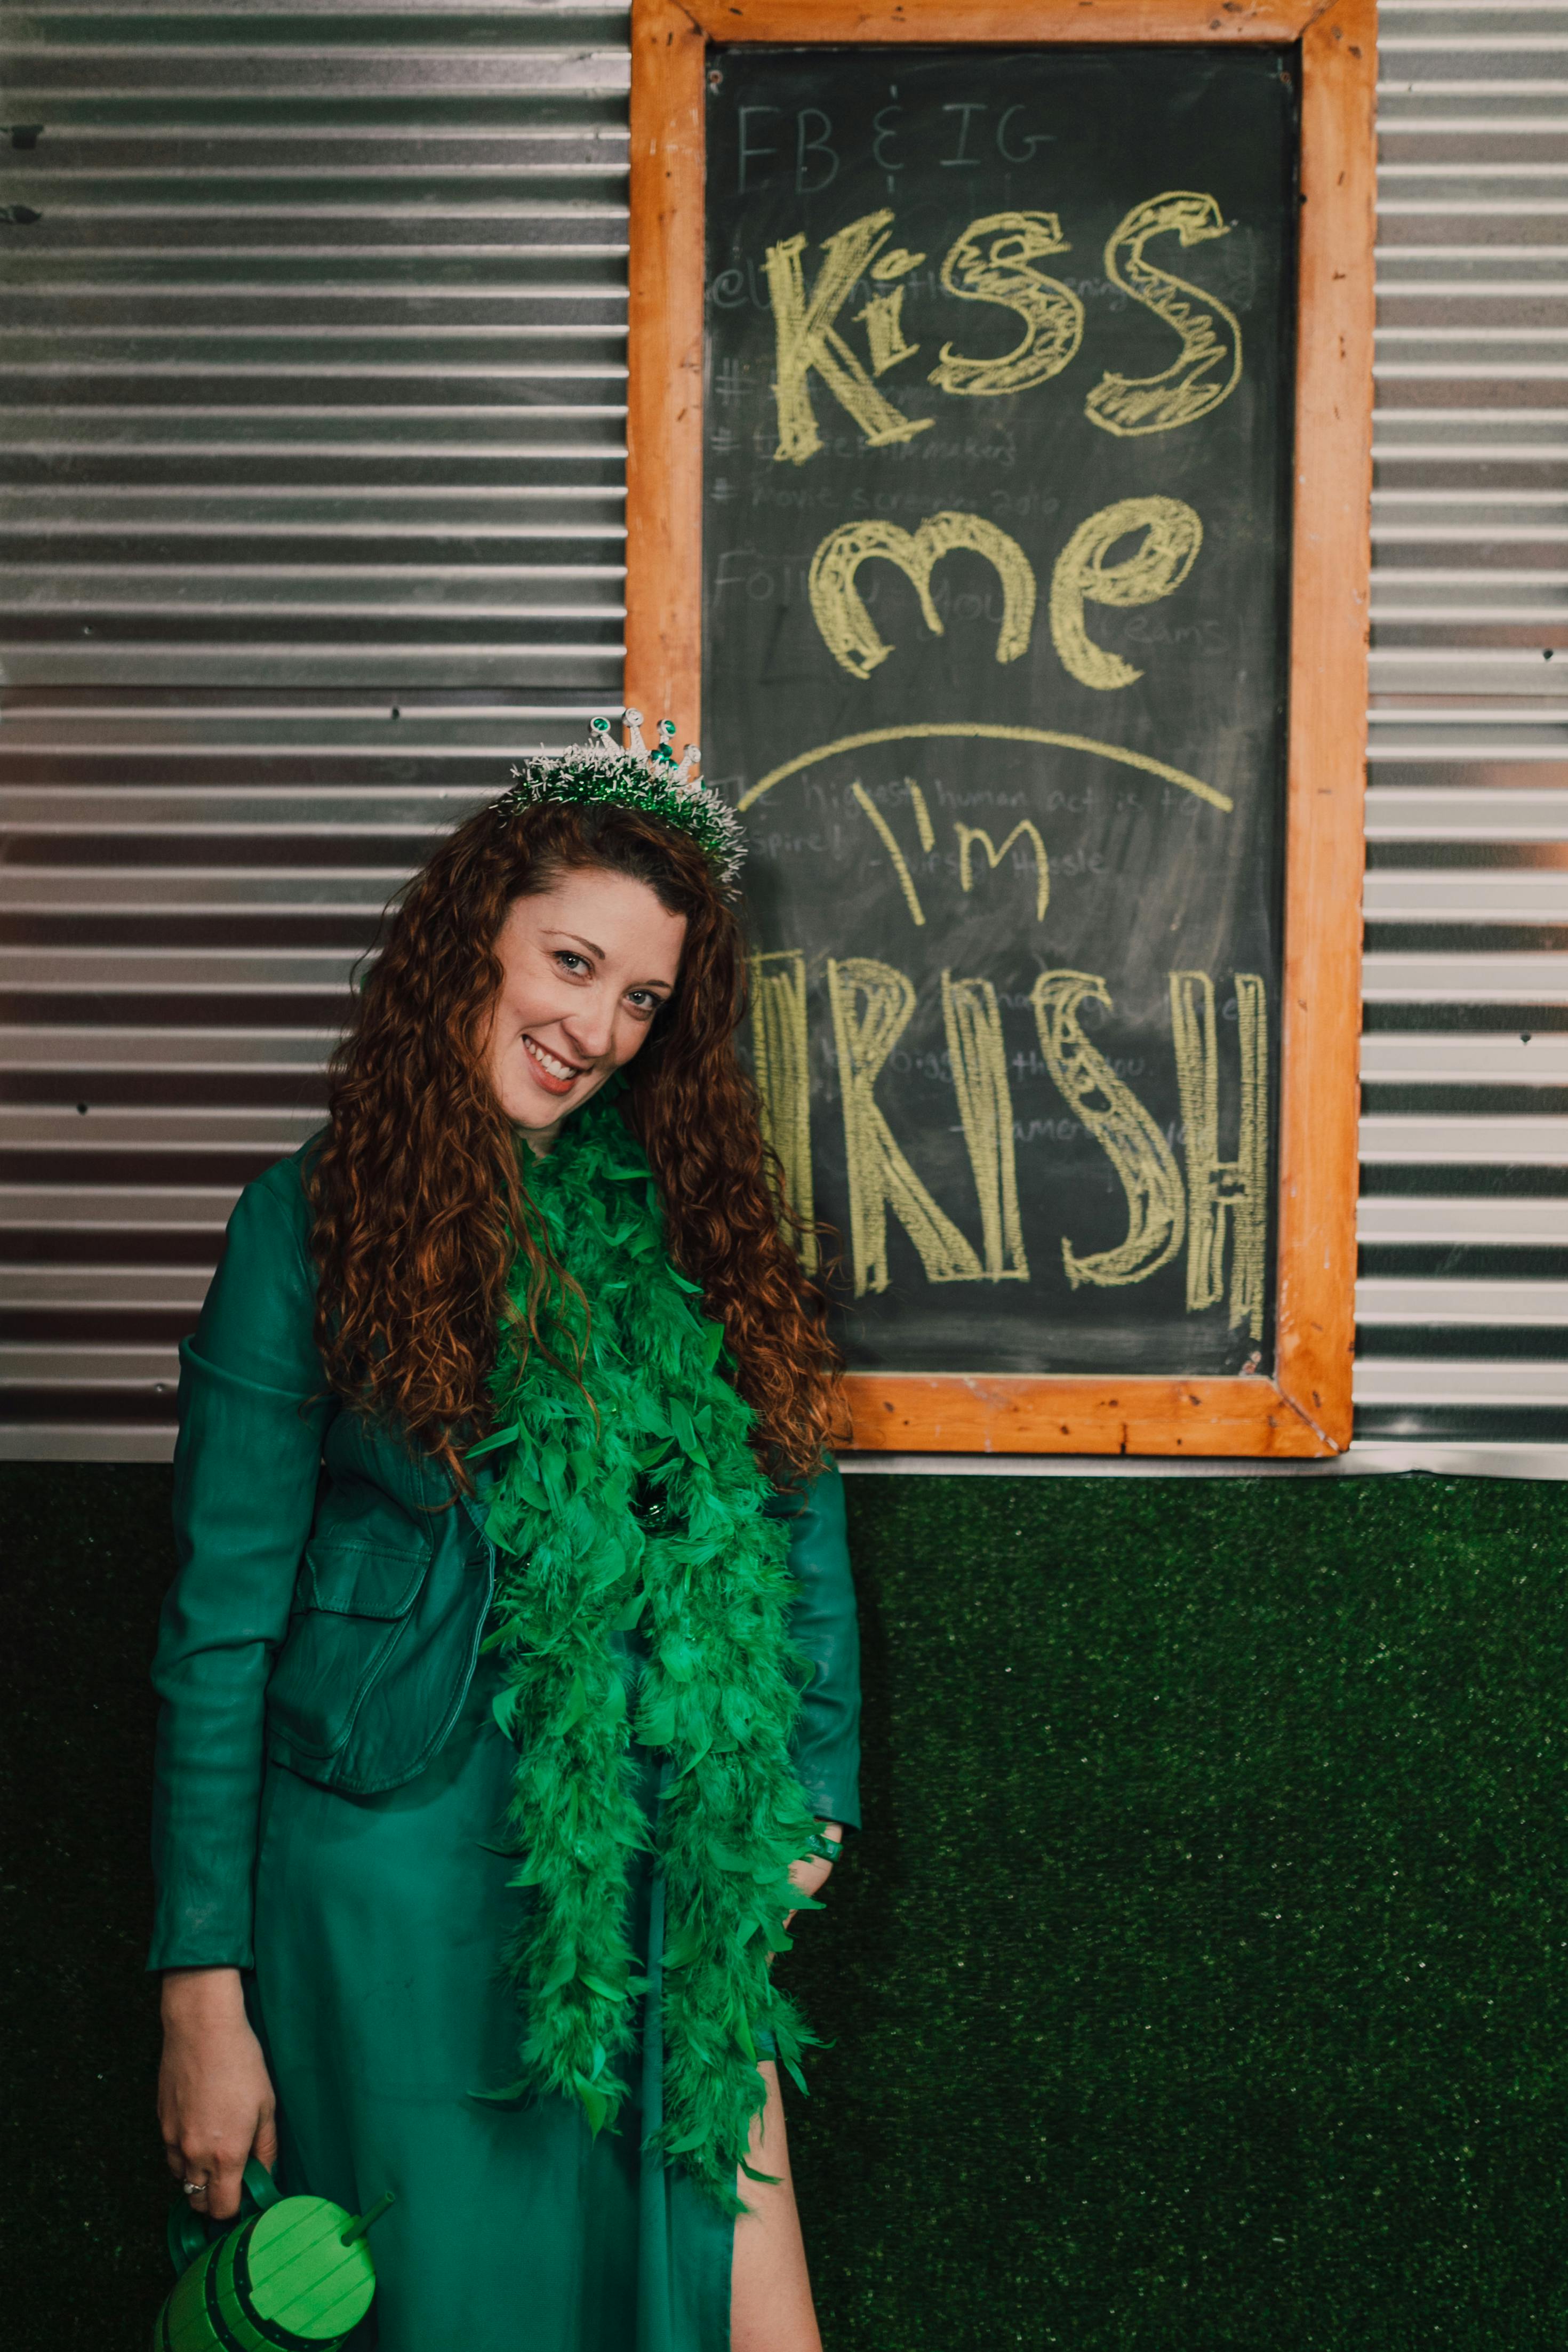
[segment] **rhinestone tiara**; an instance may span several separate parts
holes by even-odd
[[[495,803],[498,819],[504,823],[522,808],[547,802],[575,803],[608,803],[635,809],[687,835],[701,848],[725,887],[735,886],[746,852],[745,830],[734,811],[699,779],[700,750],[689,743],[678,760],[674,752],[674,722],[660,721],[656,746],[649,751],[642,734],[642,713],[627,709],[622,715],[628,733],[625,747],[615,740],[609,719],[595,719],[588,743],[531,756],[510,770],[514,786]]]

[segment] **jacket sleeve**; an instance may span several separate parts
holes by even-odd
[[[858,1829],[860,1822],[858,1785],[860,1690],[858,1627],[847,1549],[842,1476],[831,1461],[807,1486],[793,1522],[788,1563],[799,1587],[791,1619],[792,1637],[815,1668],[805,1692],[795,1740],[795,1761],[811,1809],[820,1818]]]
[[[178,1572],[164,1604],[153,1677],[162,1701],[155,1767],[153,1856],[158,1900],[150,1968],[252,1965],[252,1891],[263,1759],[265,1691],[275,1654],[287,1631],[298,1568],[313,1520],[322,1434],[334,1412],[313,1339],[314,1276],[308,1254],[308,1214],[297,1165],[289,1161],[246,1190],[230,1219],[225,1258],[206,1297],[195,1339],[183,1344],[174,1506]]]

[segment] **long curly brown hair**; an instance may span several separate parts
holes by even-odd
[[[809,1474],[841,1427],[837,1360],[826,1329],[826,1297],[806,1276],[782,1225],[802,1231],[784,1200],[780,1166],[762,1133],[756,1092],[735,1054],[735,1033],[745,1010],[747,965],[741,927],[697,845],[631,808],[542,803],[506,815],[482,809],[443,843],[391,908],[380,951],[331,1065],[329,1132],[309,1169],[319,1284],[315,1334],[331,1389],[353,1408],[401,1428],[411,1444],[467,1486],[462,1452],[485,1429],[489,1384],[517,1254],[526,1255],[528,1340],[550,1349],[548,1307],[563,1282],[529,1214],[518,1139],[487,1076],[485,1047],[503,971],[494,946],[510,905],[577,868],[601,868],[644,882],[687,926],[678,983],[631,1064],[621,1108],[647,1154],[665,1202],[668,1247],[725,1330],[740,1391],[755,1413],[759,1452],[779,1479]]]

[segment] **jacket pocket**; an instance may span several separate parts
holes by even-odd
[[[295,1612],[315,1610],[330,1613],[385,1620],[405,1616],[413,1604],[431,1562],[432,1544],[428,1531],[420,1529],[416,1545],[384,1546],[350,1539],[315,1540],[307,1547],[296,1586],[294,1604]]]
[[[384,1675],[395,1654],[406,1640],[411,1612],[428,1573],[432,1547],[423,1530],[416,1547],[394,1549],[338,1539],[311,1543],[301,1564],[289,1632],[276,1660],[266,1695],[272,1742],[287,1752],[322,1761],[335,1757],[348,1739],[366,1693]]]

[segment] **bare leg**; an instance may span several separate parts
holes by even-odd
[[[768,2087],[765,2112],[753,2122],[748,2158],[754,2169],[778,2177],[774,2187],[739,2177],[738,2189],[750,2210],[736,2221],[731,2280],[731,2352],[822,2352],[791,2174],[784,2114],[776,2066],[769,2061],[760,2068]]]

